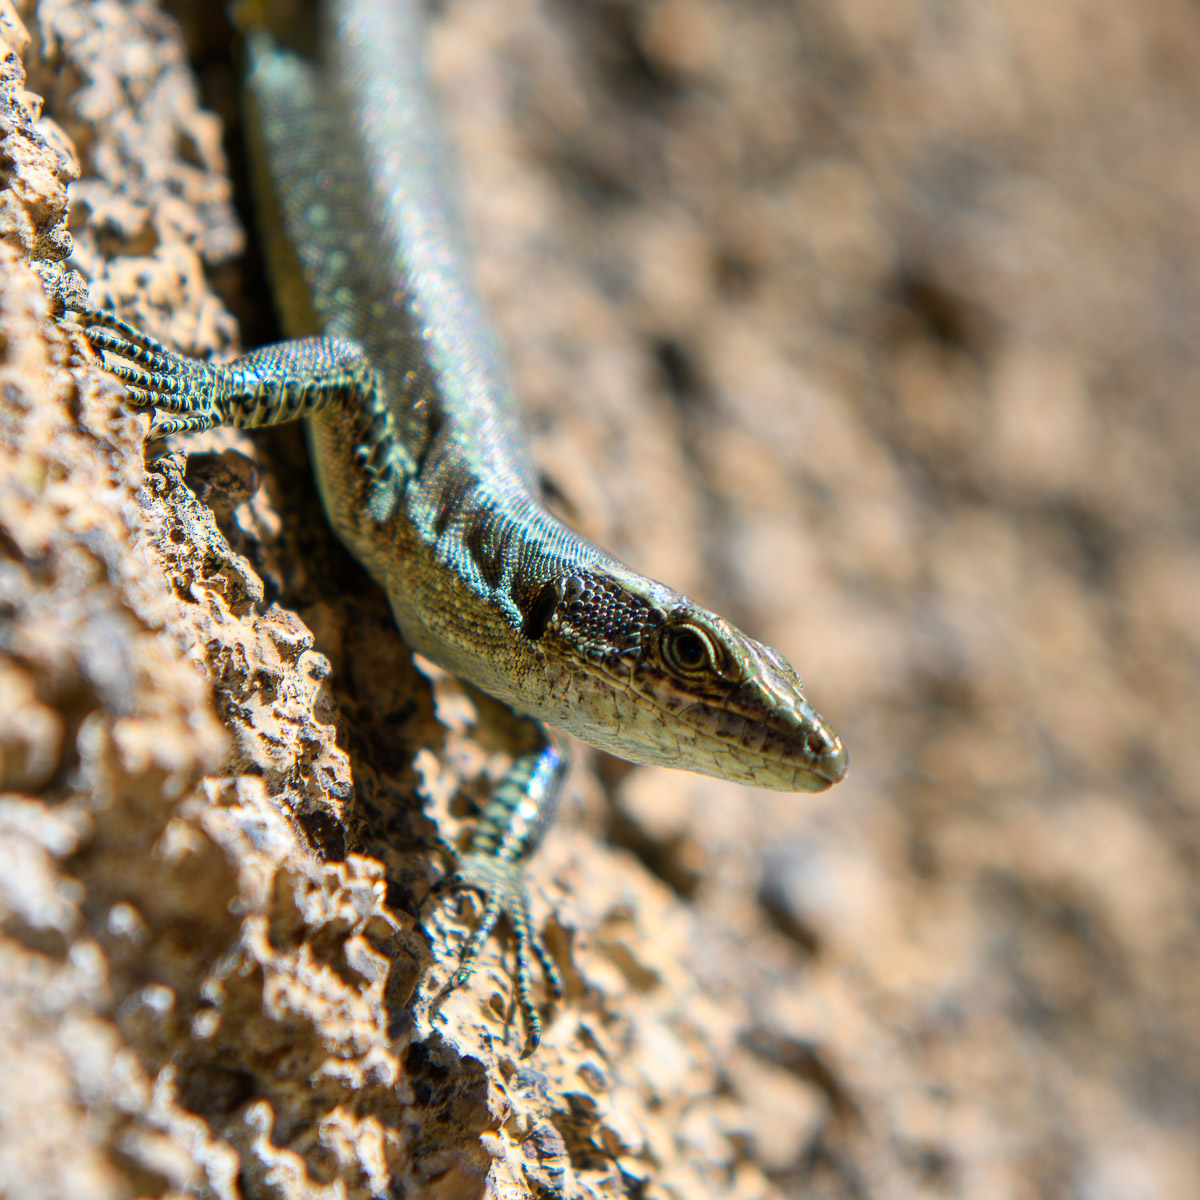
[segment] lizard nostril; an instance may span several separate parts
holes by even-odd
[[[813,757],[822,757],[831,752],[834,747],[832,738],[824,731],[819,729],[809,730],[804,742],[805,751]]]

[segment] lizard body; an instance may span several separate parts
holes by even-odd
[[[387,594],[399,628],[411,647],[535,721],[550,723],[627,760],[695,770],[781,791],[821,791],[844,776],[848,760],[840,739],[805,699],[798,676],[784,658],[670,588],[633,572],[546,511],[499,353],[464,263],[461,229],[420,55],[422,32],[413,0],[332,0],[325,8],[324,60],[316,64],[280,47],[261,28],[248,31],[245,93],[269,260],[288,340],[220,366],[185,359],[108,313],[87,309],[82,317],[95,346],[133,365],[110,363],[135,404],[159,411],[151,436],[221,424],[254,427],[305,417],[314,472],[332,527]],[[502,912],[509,914],[518,939],[517,988],[533,1048],[541,1030],[530,996],[529,952],[536,954],[556,995],[562,983],[529,918],[523,867],[552,817],[566,762],[563,742],[546,732],[534,751],[519,758],[482,816],[471,848],[447,884],[485,892],[488,904],[449,987],[466,981],[477,953]]]

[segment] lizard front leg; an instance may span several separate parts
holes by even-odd
[[[458,968],[429,1005],[432,1017],[449,994],[469,981],[480,952],[502,915],[507,916],[516,942],[516,996],[526,1024],[527,1040],[522,1057],[529,1057],[541,1042],[541,1021],[532,999],[531,954],[540,963],[554,1002],[562,998],[564,987],[561,974],[531,919],[526,867],[555,815],[570,761],[565,740],[537,722],[540,745],[516,758],[484,808],[466,854],[459,859],[457,870],[435,885],[426,900],[441,898],[463,888],[479,892],[485,899],[484,911],[460,958]]]
[[[227,364],[205,362],[171,350],[109,311],[86,308],[75,311],[90,343],[104,354],[106,369],[124,383],[131,405],[156,412],[148,437],[153,440],[177,433],[198,431],[218,426],[261,428],[315,415],[330,406],[339,404],[355,417],[358,465],[379,486],[389,486],[397,475],[411,474],[414,466],[396,435],[395,422],[375,372],[360,345],[346,338],[324,337],[290,340],[262,347]]]

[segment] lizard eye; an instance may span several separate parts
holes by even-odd
[[[673,670],[682,674],[692,674],[712,667],[715,661],[715,654],[711,640],[705,633],[690,625],[669,626],[662,632],[660,643],[660,650],[664,663]]]

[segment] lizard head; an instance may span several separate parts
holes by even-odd
[[[840,738],[806,699],[794,668],[778,652],[746,636],[724,619],[669,588],[612,563],[575,571],[543,585],[528,608],[525,633],[538,644],[549,703],[539,715],[595,745],[632,761],[691,770],[780,791],[822,791],[845,776],[849,759]]]

